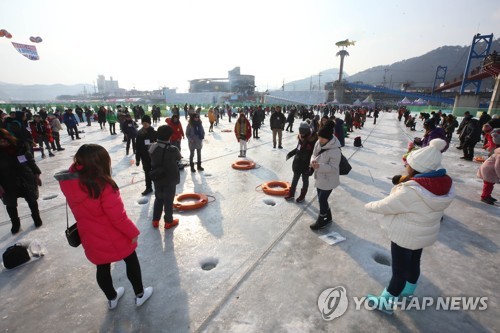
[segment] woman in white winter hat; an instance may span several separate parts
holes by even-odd
[[[454,196],[454,191],[451,178],[446,174],[446,170],[441,166],[442,152],[447,143],[441,139],[434,139],[424,148],[411,152],[407,159],[406,170],[408,174],[404,181],[393,188],[389,196],[379,201],[370,202],[365,205],[366,210],[385,215],[381,226],[386,230],[391,241],[392,271],[392,278],[387,288],[378,296],[369,295],[368,300],[381,311],[391,314],[393,310],[393,301],[399,297],[411,297],[415,291],[420,273],[420,260],[423,248],[432,245],[437,239],[440,226],[440,222],[445,210],[450,204]]]

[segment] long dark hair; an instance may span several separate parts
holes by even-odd
[[[106,149],[99,145],[95,144],[83,144],[78,150],[74,157],[75,167],[79,177],[80,183],[87,191],[90,197],[96,199],[100,196],[106,184],[110,184],[114,190],[118,190],[118,186],[112,178],[111,175],[111,159]]]

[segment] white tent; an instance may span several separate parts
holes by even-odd
[[[362,104],[362,102],[358,99],[352,104],[355,106],[361,106]]]
[[[405,98],[399,102],[398,105],[408,105],[412,104],[411,99],[410,101],[407,97],[403,97]]]
[[[375,105],[375,101],[373,99],[371,94],[369,95],[362,101],[362,105],[367,106],[373,106]]]
[[[416,100],[415,99],[414,104],[419,105],[426,105],[428,104],[427,101],[426,101],[421,98],[420,98]]]

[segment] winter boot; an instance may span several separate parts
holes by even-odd
[[[317,221],[314,224],[310,225],[311,230],[317,230],[321,229],[325,227],[331,222],[332,222],[330,218],[329,222],[328,219],[327,214],[319,214]]]
[[[142,196],[145,196],[153,192],[153,189],[151,187],[147,187],[144,192],[141,193]]]
[[[390,315],[394,314],[393,313],[394,306],[393,305],[396,300],[397,302],[397,297],[390,294],[387,290],[388,289],[384,289],[382,293],[378,297],[370,294],[367,297],[368,303],[370,307],[374,307],[378,310]]]
[[[289,192],[288,193],[284,198],[286,201],[290,201],[294,199],[295,195],[295,193],[296,189],[294,188],[290,188]]]
[[[413,284],[406,281],[406,283],[400,295],[400,297],[406,297],[408,298],[413,297],[417,284]]]
[[[194,167],[194,163],[191,162],[190,164],[191,170],[191,172],[196,172],[195,168]]]
[[[331,209],[328,209],[327,213],[327,217],[326,219],[327,223],[333,222],[332,221],[332,216]]]
[[[50,149],[49,151],[49,157],[54,157],[55,156],[51,151]]]
[[[179,223],[179,219],[174,219],[170,222],[165,221],[164,227],[165,229],[169,229],[178,225]]]
[[[41,218],[39,214],[32,214],[32,218],[34,222],[35,227],[39,227],[43,225]]]
[[[240,155],[239,153],[238,157],[244,157],[243,150],[240,150]]]
[[[302,188],[299,196],[296,200],[297,203],[303,202],[305,199],[305,197],[307,193],[307,189]]]
[[[42,219],[41,221],[39,210],[37,201],[31,201],[27,203],[31,211],[31,215],[33,219],[34,223],[37,228],[41,226],[42,224]]]
[[[243,150],[243,157],[247,158],[246,157],[246,150]]]
[[[15,207],[7,206],[6,208],[12,224],[11,233],[14,234],[18,233],[20,229],[20,220],[18,216],[18,212],[17,207]]]
[[[204,171],[204,168],[202,168],[201,163],[202,162],[198,162],[197,165],[197,170],[202,171]]]

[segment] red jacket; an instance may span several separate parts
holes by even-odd
[[[30,128],[33,139],[37,144],[38,142],[38,137],[41,135],[46,135],[50,142],[53,142],[51,126],[49,124],[46,120],[42,120],[37,124],[36,120],[29,123]],[[37,131],[41,129],[41,132]]]
[[[173,123],[171,118],[166,118],[166,122],[173,130],[173,132],[170,138],[170,142],[181,141],[184,136],[184,132],[181,124],[180,121],[176,124]]]
[[[247,118],[243,118],[245,119],[245,123],[243,129],[244,136],[246,137],[246,141],[247,141],[251,138],[252,134],[252,129],[249,122]],[[241,130],[241,126],[240,119],[239,117],[235,125],[234,131],[236,138],[239,143],[240,140]]]
[[[72,166],[69,171],[59,172],[55,176],[77,222],[78,230],[85,253],[89,261],[96,265],[109,263],[119,261],[127,257],[134,252],[137,246],[137,242],[132,243],[132,239],[139,235],[140,232],[133,222],[127,216],[119,191],[112,188],[110,184],[106,185],[103,191],[98,199],[92,199],[81,186],[77,174]]]

